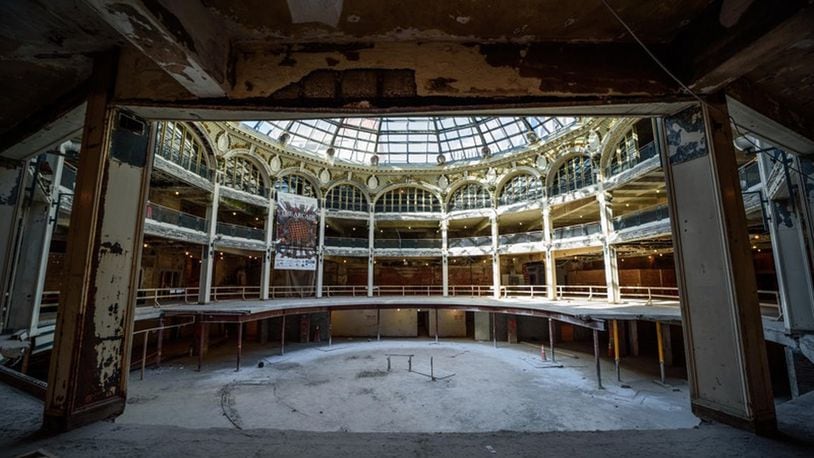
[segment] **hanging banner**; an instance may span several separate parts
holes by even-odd
[[[317,236],[319,220],[318,205],[317,199],[293,194],[278,192],[276,217],[277,227],[274,268],[280,270],[316,270],[317,258]]]

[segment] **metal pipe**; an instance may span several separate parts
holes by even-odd
[[[391,360],[390,356],[387,356],[387,371],[390,372],[391,370]]]
[[[236,324],[238,328],[237,331],[237,341],[236,368],[236,372],[240,371],[241,361],[242,349],[243,327],[243,323],[240,322]]]
[[[434,376],[434,372],[433,357],[430,357],[431,374],[431,380],[434,381],[437,379]]]
[[[147,352],[147,348],[149,332],[145,332],[144,335],[144,339],[142,356],[141,367],[140,380],[144,380],[144,375],[146,363]]]
[[[159,328],[157,336],[157,344],[156,367],[160,367],[162,355],[163,346],[164,320],[162,316],[159,320]]]
[[[284,355],[285,335],[285,315],[282,316],[281,327],[281,343],[280,356]]]
[[[661,324],[660,321],[656,321],[656,330],[658,353],[658,357],[660,372],[660,379],[662,384],[666,383],[665,371],[664,348]]]
[[[554,341],[554,332],[553,319],[548,317],[549,337],[550,348],[551,360],[552,362],[556,362],[555,358]]]
[[[596,370],[597,384],[598,389],[603,389],[601,378],[601,371],[599,351],[599,336],[598,332],[595,328],[593,331],[594,353]]]
[[[380,309],[381,308],[377,307],[377,319],[376,323],[377,331],[377,341],[380,341],[381,337],[380,330]]]
[[[617,380],[621,382],[620,365],[620,359],[619,336],[618,323],[617,319],[612,321],[613,335],[613,344],[615,365]]]
[[[435,307],[435,342],[438,343],[439,341],[439,326],[438,307]]]
[[[492,323],[492,327],[493,343],[494,348],[497,348],[496,331],[496,324],[495,315],[493,311],[491,314]]]
[[[332,313],[329,309],[328,314],[328,343],[329,347],[332,346]]]
[[[197,369],[200,373],[202,366],[203,355],[204,349],[204,341],[205,337],[204,334],[206,330],[207,325],[203,323],[199,323],[199,336],[198,346],[199,344],[198,353],[198,367]]]

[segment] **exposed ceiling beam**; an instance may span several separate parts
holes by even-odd
[[[781,2],[765,1],[746,2],[740,1],[713,2],[708,11],[687,27],[673,43],[671,55],[678,56],[673,65],[684,82],[696,92],[707,94],[715,92],[758,67],[768,64],[781,51],[798,46],[806,46],[814,36],[814,8],[805,0],[786,0]]]
[[[223,35],[223,27],[217,23],[208,10],[199,1],[139,0],[85,0],[108,24],[191,94],[201,98],[216,98],[225,96],[229,88],[227,78],[229,39]],[[124,67],[137,79],[140,74],[140,67]]]

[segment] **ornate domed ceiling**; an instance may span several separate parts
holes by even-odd
[[[525,151],[528,147],[549,139],[576,126],[578,118],[568,117],[366,117],[362,118],[339,118],[285,121],[243,121],[243,125],[284,144],[289,148],[336,160],[363,164],[408,165],[431,165],[478,160],[483,158]]]

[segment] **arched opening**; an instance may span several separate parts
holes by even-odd
[[[390,190],[385,193],[376,201],[375,208],[375,212],[386,213],[406,212],[415,213],[436,213],[441,212],[441,205],[435,194],[430,191],[416,187],[405,187]]]
[[[491,196],[488,190],[482,185],[478,183],[468,183],[455,190],[447,205],[447,211],[466,210],[488,208],[492,206]]]
[[[326,195],[325,206],[329,209],[334,210],[357,211],[364,212],[368,211],[368,203],[365,195],[359,187],[349,184],[340,184],[331,188]]]
[[[544,189],[541,181],[539,178],[527,173],[523,173],[515,176],[505,183],[500,193],[499,202],[500,205],[507,205],[519,202],[530,201],[544,197]]]
[[[595,166],[595,161],[588,156],[582,155],[576,155],[562,162],[553,177],[549,191],[550,196],[559,195],[579,189],[596,183]]]

